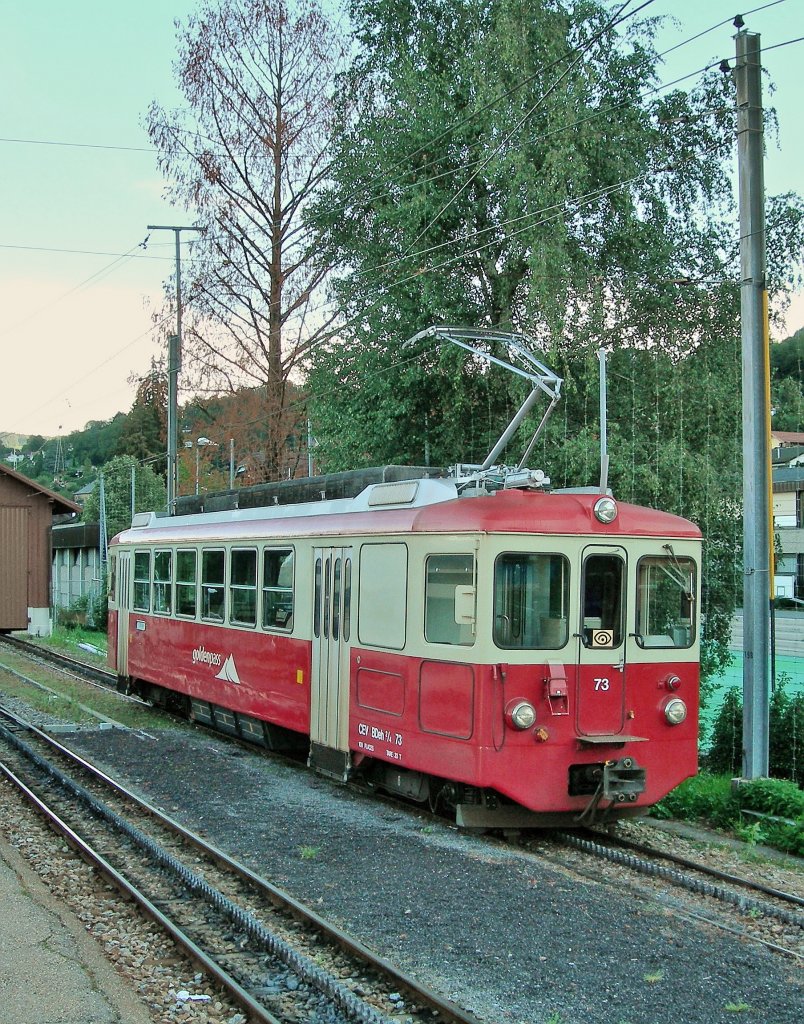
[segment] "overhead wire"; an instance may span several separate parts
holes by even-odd
[[[664,52],[666,53],[670,52],[682,46],[687,42],[697,39],[720,26],[727,22],[720,22],[711,28],[704,31],[691,38],[690,40],[686,40],[680,43]],[[168,319],[167,315],[158,323],[154,325],[145,332],[126,345],[120,352],[124,351],[133,344],[141,338],[150,333]],[[319,311],[330,306],[337,304],[337,300],[331,300],[327,302],[315,307],[304,315],[308,316],[315,312]],[[418,271],[414,276],[419,276],[420,273],[425,272],[434,272],[438,270],[442,269],[451,262],[455,262],[456,257],[446,263],[443,263],[431,268],[428,268],[428,271]],[[780,3],[785,2],[785,0],[774,0],[773,3],[766,4],[756,8],[748,12],[749,14],[754,12],[763,10],[769,7],[775,6]],[[96,146],[92,144],[73,144],[76,145],[84,146],[87,148],[121,148],[119,149],[136,148],[134,147],[112,147]],[[798,39],[796,40],[790,40],[784,43],[778,44],[775,46],[765,48],[766,50],[775,49],[796,42],[803,41]],[[89,254],[96,255],[116,255],[118,260],[124,258],[129,254],[123,254],[101,253],[90,252]],[[409,276],[391,284],[388,288],[397,287],[411,279],[411,277]],[[65,250],[45,249],[40,250],[43,251],[59,251],[75,253],[85,253],[88,251],[82,250]],[[675,84],[688,78],[696,74],[700,74],[701,70],[697,72],[693,72],[689,75],[683,76],[669,84]],[[158,259],[170,259],[170,257],[146,256],[134,256],[131,258],[135,258]],[[418,257],[432,250],[422,250],[424,251],[412,254],[413,257]],[[656,87],[650,91],[657,91],[661,88],[666,88],[670,85],[661,85]],[[513,222],[505,222],[501,225],[495,226],[493,228],[485,229],[483,230],[492,230],[504,225]],[[23,247],[1,246],[4,248],[28,248],[32,249],[36,247]],[[455,126],[452,126],[444,132],[442,136],[447,133],[451,131],[455,130]],[[714,63],[708,65],[702,70],[705,71],[716,65]],[[1,141],[29,141],[33,142],[35,140],[0,140]],[[634,11],[629,13],[628,18],[639,11]],[[432,251],[442,247],[442,245],[438,245],[440,246],[433,247]],[[644,4],[637,10],[640,10],[644,7],[649,5],[648,4]],[[620,8],[620,12],[622,12],[627,4]],[[591,117],[599,116],[601,115],[597,114],[591,115]],[[477,111],[470,116],[477,116]],[[393,260],[388,264],[393,266]],[[354,318],[351,322],[359,318],[359,316]],[[538,216],[539,214],[534,213],[533,216]],[[519,87],[521,87],[523,83],[519,83]],[[514,221],[515,221],[521,218],[515,218]],[[332,335],[331,337],[325,340],[331,340]],[[481,234],[484,232],[478,232],[477,234]],[[515,232],[512,234],[521,233],[519,232]],[[77,288],[82,286],[80,285],[75,287]],[[110,359],[115,357],[116,356],[111,356]],[[559,131],[562,129],[558,129],[555,131]],[[102,270],[97,273],[102,273]],[[340,328],[343,329],[343,324]],[[602,195],[606,193],[601,192]],[[435,138],[441,137],[440,135]],[[81,284],[87,283],[86,281]],[[106,364],[102,363],[101,366]],[[648,1],[652,3],[652,0]],[[524,228],[519,230],[525,230]],[[480,252],[480,249],[476,250]],[[86,378],[81,378],[82,380]],[[106,360],[107,363],[109,360]],[[604,112],[600,112],[601,114]],[[116,354],[120,354],[119,352]]]

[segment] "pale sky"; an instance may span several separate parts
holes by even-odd
[[[192,214],[170,208],[162,198],[164,185],[142,123],[153,99],[168,107],[178,102],[170,69],[175,52],[174,18],[184,18],[196,8],[196,0],[140,0],[134,5],[105,0],[39,0],[34,5],[0,0],[0,93],[5,99],[0,111],[0,295],[3,372],[0,381],[0,430],[53,435],[81,428],[91,419],[104,419],[130,408],[134,393],[126,378],[146,372],[157,348],[149,314],[159,306],[162,282],[173,271],[173,233],[153,233],[146,252],[138,248],[151,224],[191,224]],[[778,46],[804,35],[804,0],[780,0],[752,13],[732,0],[655,0],[643,14],[674,15],[659,37],[664,50],[724,21],[728,23],[668,55],[663,81],[669,82],[734,53],[732,18],[740,11],[749,30],[762,33],[763,63],[779,90],[771,98],[765,90],[764,103],[778,107],[781,148],[769,139],[765,173],[767,192],[804,191],[804,141],[801,126],[804,42]],[[788,334],[804,325],[804,296],[798,295],[788,316]]]

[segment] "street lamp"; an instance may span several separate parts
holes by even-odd
[[[204,446],[218,446],[216,442],[211,441],[209,438],[203,436],[196,439],[195,443],[196,455],[195,491],[195,495],[199,495],[200,454],[200,448]],[[191,441],[188,445],[192,445]],[[189,443],[185,442],[186,446]]]

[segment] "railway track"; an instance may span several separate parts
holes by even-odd
[[[0,770],[77,851],[130,896],[238,1002],[251,1019],[269,1024],[315,1022],[382,1024],[404,1012],[404,1020],[476,1024],[476,1019],[402,973],[332,925],[139,798],[44,733],[5,711],[0,722]]]
[[[755,879],[738,876],[692,859],[678,856],[669,851],[611,836],[606,833],[580,830],[576,832],[556,833],[560,843],[574,851],[576,855],[610,864],[612,870],[638,875],[675,890],[694,895],[710,905],[723,907],[727,920],[718,920],[717,914],[708,913],[706,919],[717,926],[737,931],[759,941],[775,951],[800,959],[804,958],[800,938],[804,924],[804,899],[795,893],[768,886]],[[81,676],[87,666],[66,657],[48,653],[46,661]],[[776,922],[782,928],[784,943],[767,938],[768,924]],[[28,654],[33,646],[16,640],[15,649]],[[109,681],[105,685],[114,687],[114,677],[108,673],[102,673]],[[36,658],[42,649],[37,646],[31,651]],[[93,677],[99,673],[91,666],[87,668]],[[545,855],[544,845],[539,843],[539,855]],[[526,841],[523,848],[534,846]]]

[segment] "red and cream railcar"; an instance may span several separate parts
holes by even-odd
[[[179,704],[195,719],[272,746],[284,735],[305,743],[312,767],[341,779],[359,773],[376,786],[455,809],[458,822],[469,826],[547,824],[639,813],[697,770],[700,533],[692,523],[661,512],[619,503],[599,493],[547,493],[512,489],[462,498],[451,480],[419,480],[369,486],[355,499],[171,517],[141,516],[111,544],[110,659],[123,687],[158,702]]]

